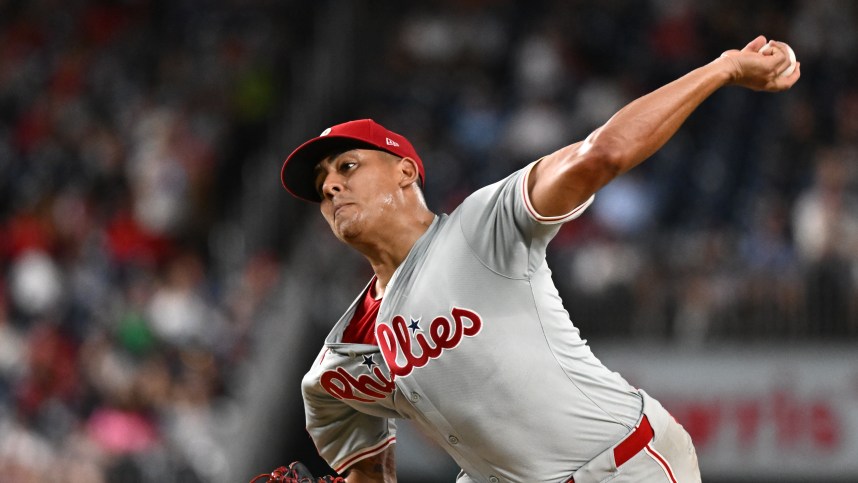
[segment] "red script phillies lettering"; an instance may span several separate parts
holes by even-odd
[[[376,380],[365,374],[360,375],[356,378],[340,366],[335,370],[325,371],[320,378],[321,385],[327,392],[338,399],[346,399],[364,402],[373,402],[379,399],[383,399],[394,390],[395,386],[391,379],[386,378],[378,367],[373,368],[372,373],[376,376]],[[362,397],[355,394],[355,390],[371,397],[370,398]]]
[[[415,354],[411,335],[405,319],[401,316],[395,316],[389,326],[380,324],[376,328],[376,337],[382,354],[389,368],[391,376],[406,376],[411,373],[413,369],[425,366],[430,359],[438,358],[445,349],[453,349],[458,346],[464,336],[473,337],[482,329],[482,320],[478,314],[470,310],[454,307],[451,311],[452,320],[443,316],[436,317],[431,323],[428,329],[429,338],[420,332],[414,334],[413,338],[420,350],[419,355]],[[395,359],[400,348],[406,360],[403,365],[398,365]]]

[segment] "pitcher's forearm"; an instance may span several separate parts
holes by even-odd
[[[602,126],[591,133],[585,140],[565,147],[543,158],[532,171],[529,182],[531,200],[535,209],[544,216],[554,216],[564,214],[585,201],[594,193],[617,176],[626,172],[649,157],[670,139],[694,110],[710,95],[732,80],[732,70],[736,67],[730,60],[722,57],[687,74],[660,88],[633,101],[621,109]]]
[[[719,58],[632,102],[620,110],[590,136],[584,143],[591,143],[599,149],[613,153],[611,157],[616,166],[617,174],[622,174],[643,161],[663,146],[677,131],[694,110],[718,89],[728,84],[732,77],[731,70],[732,64],[727,58]]]

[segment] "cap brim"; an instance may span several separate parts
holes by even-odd
[[[281,181],[285,189],[294,196],[300,199],[311,202],[321,202],[321,198],[315,187],[315,167],[322,159],[335,153],[342,152],[357,148],[362,148],[378,150],[379,148],[364,141],[342,136],[326,136],[312,139],[301,145],[286,158],[281,170]]]

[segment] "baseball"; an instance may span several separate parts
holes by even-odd
[[[784,71],[779,74],[779,77],[785,77],[791,75],[795,69],[796,65],[796,58],[795,54],[793,50],[788,44],[785,44],[787,49],[787,54],[790,60],[790,64]],[[761,53],[765,52],[772,47],[770,43],[766,43],[759,51]]]

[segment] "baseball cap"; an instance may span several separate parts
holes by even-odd
[[[382,150],[400,157],[409,157],[417,163],[421,186],[424,184],[425,176],[423,163],[410,142],[403,136],[387,129],[371,119],[362,119],[347,122],[326,128],[320,135],[305,142],[292,152],[284,161],[281,171],[281,181],[287,192],[300,199],[312,202],[322,202],[315,188],[315,166],[325,157],[334,152],[357,148]]]

